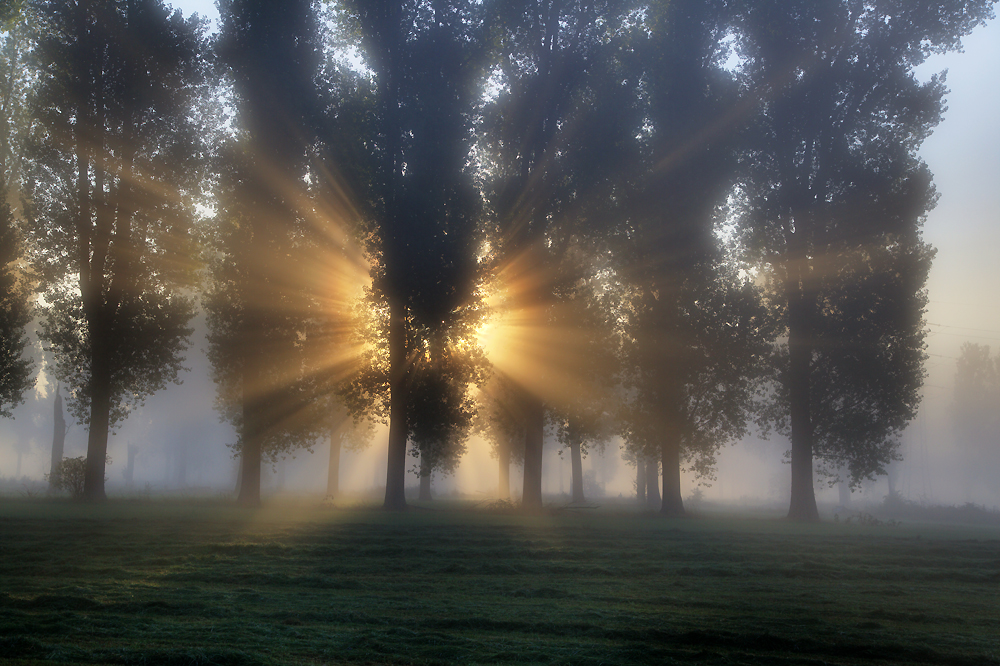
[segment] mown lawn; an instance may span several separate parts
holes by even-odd
[[[927,526],[797,525],[778,520],[718,518],[671,520],[625,511],[554,512],[547,516],[526,517],[471,509],[417,510],[398,515],[364,508],[340,509],[278,501],[255,513],[212,501],[111,502],[101,507],[62,502],[0,499],[0,664],[499,664],[1000,664],[1000,530]]]

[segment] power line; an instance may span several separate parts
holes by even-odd
[[[1000,330],[978,328],[961,326],[940,324],[931,322],[926,323],[931,326],[936,326],[946,328],[955,328],[959,329],[977,331],[991,333],[995,334],[1000,335]]]

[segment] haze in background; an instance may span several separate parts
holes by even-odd
[[[991,507],[1000,505],[1000,483],[989,487],[965,483],[967,468],[960,448],[954,441],[951,412],[956,359],[963,341],[1000,346],[1000,125],[995,120],[1000,101],[1000,24],[996,19],[964,40],[965,52],[934,57],[917,71],[921,80],[947,68],[948,112],[920,152],[932,170],[940,199],[924,226],[924,238],[938,250],[929,281],[927,378],[919,418],[906,430],[902,452],[905,460],[892,468],[895,489],[908,499],[945,504],[973,502]],[[235,432],[220,420],[213,407],[215,394],[205,353],[204,320],[197,319],[183,384],[154,394],[142,409],[131,415],[109,442],[108,489],[113,494],[124,490],[129,445],[136,447],[132,492],[172,490],[203,493],[231,492],[235,486],[237,463],[227,445],[235,441]],[[0,421],[0,478],[8,492],[42,479],[48,470],[52,435],[52,403],[54,384],[42,368],[36,390],[15,413],[15,420]],[[702,490],[706,499],[787,505],[790,471],[781,461],[788,442],[779,437],[765,442],[753,439],[721,452],[717,480]],[[264,491],[323,492],[326,482],[327,446],[318,441],[313,453],[304,450],[273,468],[265,466]],[[483,443],[474,438],[455,477],[434,478],[436,496],[456,492],[491,498],[496,490],[497,468]],[[362,493],[385,485],[386,434],[380,428],[367,451],[342,453],[341,488],[346,492]],[[598,491],[613,497],[634,493],[634,470],[621,460],[614,440],[603,454],[584,459],[585,488],[592,499]],[[555,437],[546,437],[544,492],[569,494],[569,459],[557,455]],[[65,456],[74,457],[86,454],[86,428],[69,420]],[[217,24],[218,14],[212,1],[180,0],[172,3],[186,15],[196,12]],[[884,477],[853,496],[866,501],[880,501],[890,488]],[[817,479],[817,500],[835,502],[838,494]],[[686,475],[683,494],[690,497],[698,481]],[[512,493],[519,494],[520,473],[511,471]],[[411,474],[406,485],[416,485],[416,477]]]

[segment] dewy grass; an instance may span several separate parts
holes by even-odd
[[[0,664],[497,664],[691,664],[1000,664],[1000,532],[994,528],[880,527],[828,524],[801,526],[782,521],[723,518],[664,520],[636,513],[560,513],[528,517],[463,509],[386,514],[372,509],[342,510],[282,502],[253,513],[222,502],[112,502],[103,506],[83,506],[64,502],[0,500]]]

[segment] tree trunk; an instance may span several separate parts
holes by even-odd
[[[570,446],[572,477],[572,503],[577,504],[581,504],[585,502],[583,487],[582,458],[581,445],[575,433],[571,430],[570,435]]]
[[[659,466],[654,458],[646,462],[646,484],[647,504],[650,509],[656,510],[660,510],[662,506],[661,497],[659,487]]]
[[[408,392],[407,375],[405,306],[395,298],[390,303],[390,328],[389,335],[390,357],[390,420],[388,438],[386,490],[384,508],[390,510],[402,510],[406,509],[405,488],[406,448],[408,436]]]
[[[428,502],[432,500],[431,489],[432,471],[423,454],[421,454],[420,469],[419,500]]]
[[[535,511],[542,509],[542,467],[544,428],[544,406],[542,400],[536,396],[526,393],[524,402],[525,432],[524,475],[522,497],[522,508],[529,511]]]
[[[97,323],[99,317],[88,317],[91,333],[92,346],[91,357],[91,374],[89,382],[90,396],[90,413],[87,455],[84,482],[84,499],[88,501],[103,501],[107,499],[105,491],[105,477],[107,450],[110,422],[111,378],[107,336],[105,327]]]
[[[502,436],[498,448],[498,462],[499,472],[498,499],[505,500],[510,500],[510,469],[511,447],[509,442]]]
[[[636,483],[637,501],[640,506],[644,506],[646,503],[646,475],[645,464],[642,459],[637,457],[636,474]]]
[[[669,516],[683,516],[685,512],[681,492],[680,447],[680,443],[674,433],[669,433],[663,440],[661,450],[661,458],[663,481],[663,490],[662,505],[660,509],[661,514]]]
[[[789,302],[789,373],[791,436],[791,494],[788,519],[804,521],[819,521],[813,482],[813,429],[809,404],[811,353],[807,320],[807,303],[805,297],[801,294],[799,284],[794,284]]]
[[[54,403],[54,426],[49,479],[49,492],[53,492],[59,483],[59,466],[64,456],[64,446],[66,431],[66,426],[63,411],[62,400],[59,386],[57,385],[56,395]]]
[[[338,497],[339,493],[339,472],[341,452],[341,439],[339,430],[335,429],[330,433],[329,449],[328,480],[326,495],[326,499],[334,499]]]

